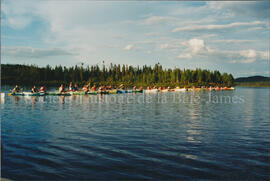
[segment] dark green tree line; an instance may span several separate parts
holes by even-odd
[[[31,85],[35,84],[38,85],[57,86],[60,84],[67,84],[71,82],[77,83],[81,86],[90,82],[91,85],[95,84],[99,85],[103,84],[108,85],[117,85],[124,84],[127,86],[134,86],[132,85],[143,86],[153,85],[162,86],[205,86],[232,86],[234,83],[234,79],[232,75],[227,73],[222,74],[218,71],[214,71],[198,69],[193,70],[187,69],[182,70],[178,68],[170,69],[165,69],[159,64],[154,65],[154,67],[145,65],[141,67],[137,66],[111,64],[107,67],[103,65],[102,67],[97,65],[89,66],[75,66],[71,67],[59,66],[52,67],[48,65],[45,67],[40,67],[33,65],[24,65],[2,64],[1,67],[1,77],[2,85],[12,85],[16,84],[23,85]]]

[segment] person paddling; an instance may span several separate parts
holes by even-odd
[[[99,87],[100,92],[101,91],[105,91],[106,89],[104,85],[100,86],[102,87]]]
[[[73,91],[78,91],[78,86],[79,85],[75,84],[73,89],[75,90]]]
[[[41,92],[46,92],[45,87],[46,86],[41,86],[40,91]]]
[[[96,85],[93,85],[91,89],[92,91],[96,91]]]
[[[38,91],[38,90],[35,85],[34,85],[31,91],[33,93],[37,93]]]
[[[19,91],[23,89],[20,89],[18,85],[17,85],[13,88],[12,92],[15,93],[19,92]]]
[[[74,88],[72,82],[70,82],[69,89],[69,91],[74,91]]]
[[[82,90],[85,92],[88,92],[89,90],[88,85],[85,85]]]
[[[65,89],[62,83],[61,86],[59,88],[59,93],[64,93],[65,91]]]
[[[135,86],[134,85],[133,90],[136,91],[137,87]]]

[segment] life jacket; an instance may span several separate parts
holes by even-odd
[[[41,91],[45,92],[45,87],[43,85],[40,90]]]

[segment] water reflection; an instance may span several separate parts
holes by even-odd
[[[13,96],[14,99],[13,99],[16,105],[17,104],[18,104],[21,98],[18,96]]]
[[[1,98],[0,96],[1,102],[1,104],[4,104],[5,102],[5,93],[1,93]]]
[[[59,103],[60,105],[65,103],[65,96],[59,96]]]

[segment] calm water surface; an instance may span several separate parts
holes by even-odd
[[[17,180],[168,180],[198,179],[270,180],[270,115],[269,105],[270,89],[254,88],[238,88],[234,91],[228,91],[212,92],[210,96],[208,92],[198,92],[146,94],[132,94],[76,96],[60,97],[56,96],[36,97],[11,97],[6,95],[1,99],[2,153],[2,177]]]

